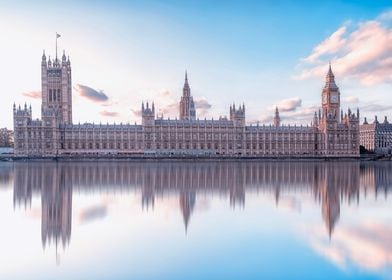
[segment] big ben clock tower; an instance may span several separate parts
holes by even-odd
[[[331,65],[329,65],[329,69],[327,74],[326,77],[326,82],[322,92],[322,105],[324,116],[325,116],[330,119],[337,120],[338,122],[339,118],[340,102],[340,92],[338,87],[335,82],[335,78],[331,68]]]

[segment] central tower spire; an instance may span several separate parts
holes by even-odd
[[[183,96],[190,96],[190,87],[188,81],[187,71],[185,71],[185,80],[183,88]]]
[[[192,95],[191,97],[191,92],[189,84],[188,79],[187,71],[185,71],[185,80],[183,88],[183,93],[180,102],[180,119],[183,120],[195,120],[196,118],[195,104],[194,103]]]

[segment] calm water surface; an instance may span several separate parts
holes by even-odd
[[[188,162],[135,163],[131,162],[69,163],[18,162],[14,163],[0,163],[0,279],[282,279],[392,279],[392,165],[388,163],[330,162]]]

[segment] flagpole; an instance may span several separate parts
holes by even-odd
[[[57,60],[57,42],[58,36],[56,31],[56,33],[56,62]]]

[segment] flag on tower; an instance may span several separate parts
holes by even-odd
[[[56,38],[60,38],[62,36],[60,34],[56,33]]]

